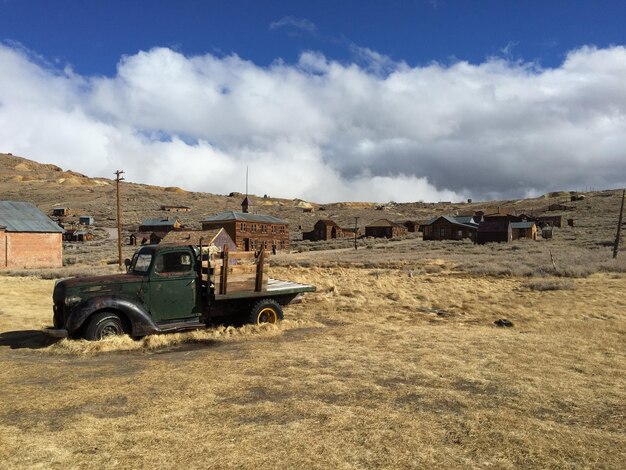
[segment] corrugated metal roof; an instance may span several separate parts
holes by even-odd
[[[532,228],[533,224],[534,226],[536,224],[533,222],[512,222],[511,225],[512,228],[519,229],[525,229]]]
[[[20,201],[0,201],[0,226],[5,226],[7,232],[31,232],[54,233],[62,233],[65,231],[36,207],[32,203]]]
[[[334,221],[329,219],[321,219],[315,224],[316,226],[319,224],[328,225],[338,227],[340,226]]]
[[[474,218],[474,216],[455,216],[454,219],[460,223],[465,224],[477,224]]]
[[[170,226],[174,225],[177,221],[177,219],[172,219],[166,218],[168,219],[147,219],[143,221],[141,225],[144,226]]]
[[[288,224],[288,222],[273,216],[268,215],[244,213],[232,211],[226,211],[205,219],[201,222],[224,222],[237,221],[256,222],[274,224]]]
[[[427,225],[431,225],[436,221],[442,218],[450,223],[454,225],[462,226],[467,228],[476,229],[478,228],[478,224],[474,222],[475,223],[465,223],[452,216],[439,216],[433,218],[429,221]]]
[[[166,244],[181,244],[198,245],[201,237],[203,240],[203,244],[206,245],[211,244],[215,239],[224,229],[220,228],[221,229],[216,229],[203,231],[199,230],[171,231],[163,238],[161,243]]]
[[[390,219],[379,219],[365,226],[369,228],[380,227],[398,227],[403,229],[407,228],[405,226],[394,222],[389,220]]]

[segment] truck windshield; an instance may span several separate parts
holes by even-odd
[[[131,262],[130,271],[138,273],[147,273],[149,269],[151,263],[152,257],[152,253],[147,253],[135,253]]]

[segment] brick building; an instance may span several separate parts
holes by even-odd
[[[63,229],[32,204],[28,202],[14,201],[0,201],[0,268],[16,268],[21,269],[57,267],[62,267],[62,239]]]
[[[243,212],[226,211],[210,217],[202,221],[202,230],[210,230],[223,228],[233,241],[240,251],[250,251],[263,249],[272,250],[289,250],[289,223],[274,216],[249,213],[250,201],[247,195],[242,204]]]

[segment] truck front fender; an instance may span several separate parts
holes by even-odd
[[[66,327],[70,335],[72,335],[79,331],[88,317],[97,311],[108,310],[116,311],[122,314],[129,320],[133,336],[142,336],[160,331],[146,310],[141,306],[127,299],[113,296],[101,296],[87,299],[74,307],[66,323]]]

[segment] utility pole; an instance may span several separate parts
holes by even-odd
[[[354,237],[354,249],[357,250],[357,243],[358,221],[359,217],[355,217]]]
[[[614,244],[613,254],[613,258],[616,258],[618,253],[620,239],[620,235],[623,217],[624,203],[624,199],[626,195],[626,190],[623,190],[623,192],[621,200],[621,205],[619,219],[617,229],[616,238]]]
[[[121,245],[122,241],[121,222],[120,213],[120,181],[124,180],[124,178],[120,176],[125,172],[117,169],[115,173],[116,177],[117,201],[117,222],[118,244],[118,262],[119,270],[122,270],[123,261],[122,260],[122,249]]]

